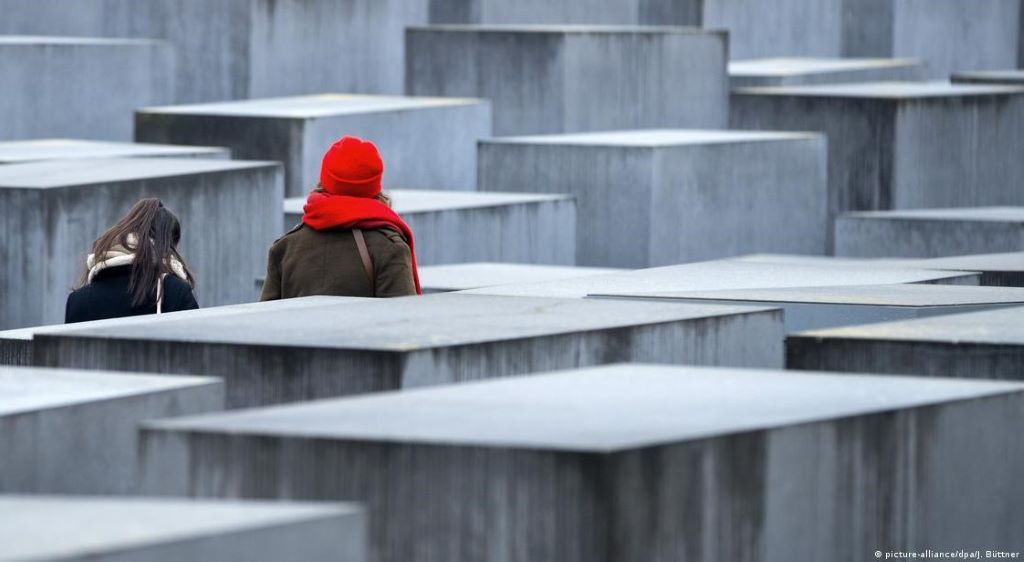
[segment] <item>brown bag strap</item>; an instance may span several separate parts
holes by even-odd
[[[358,229],[352,229],[353,234],[363,266],[369,280],[372,294],[375,296],[376,289],[375,274],[373,265],[365,240],[362,230]]]

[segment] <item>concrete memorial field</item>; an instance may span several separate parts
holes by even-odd
[[[734,56],[728,66],[731,88],[770,86],[783,86],[831,83],[865,82],[921,79],[923,72],[920,62],[915,59],[862,59],[848,58],[784,57],[736,60]]]
[[[255,300],[254,280],[265,273],[266,248],[282,231],[281,214],[283,187],[279,163],[169,158],[113,158],[38,162],[0,166],[0,236],[4,241],[5,262],[19,265],[0,269],[0,328],[8,329],[63,322],[67,294],[85,270],[85,260],[93,241],[144,196],[156,196],[182,217],[181,251],[204,285],[197,295],[200,305],[236,304]]]
[[[142,420],[200,413],[224,409],[224,385],[218,379],[202,377],[173,377],[105,372],[27,368],[0,367],[0,489],[0,493],[137,494],[137,426]]]
[[[445,294],[359,303],[347,303],[296,310],[278,309],[235,315],[185,318],[154,323],[141,330],[129,324],[34,334],[33,363],[41,366],[112,369],[171,374],[214,373],[226,380],[228,407],[237,408],[464,381],[571,367],[627,361],[768,367],[781,366],[783,330],[780,311],[761,307],[699,306],[666,307],[655,304]]]
[[[385,187],[469,190],[475,187],[477,139],[491,136],[491,110],[487,100],[472,99],[358,95],[346,94],[315,95],[191,105],[143,108],[137,112],[135,136],[137,141],[194,145],[228,146],[236,158],[281,161],[285,167],[286,194],[297,197],[318,185],[322,154],[342,133],[372,139],[386,157]]]
[[[82,139],[62,139],[54,138],[0,142],[0,164],[11,164],[53,160],[93,158],[127,158],[131,157],[152,158],[164,157],[180,158],[228,159],[232,155],[228,149],[220,147],[187,146],[121,142],[98,141]]]
[[[928,209],[850,213],[840,216],[836,222],[836,255],[855,257],[909,257],[928,258],[961,255],[1015,252],[1024,251],[1024,206],[1016,207],[984,207]]]
[[[981,544],[1005,550],[1024,548],[1024,513],[1015,507],[1024,497],[1018,476],[1024,465],[1024,445],[1012,428],[1024,422],[1024,385],[1017,383],[667,366],[618,365],[495,381],[151,422],[142,431],[145,479],[149,493],[212,497],[359,501],[368,508],[371,556],[382,562],[495,559],[482,553],[530,552],[533,559],[576,561],[683,559],[774,560],[867,559],[880,543]],[[894,518],[906,523],[897,527],[877,523]],[[972,427],[992,428],[979,440]]]

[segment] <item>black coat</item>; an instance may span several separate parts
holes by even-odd
[[[152,314],[156,314],[156,301],[155,297],[140,307],[132,307],[129,289],[130,266],[121,266],[102,270],[95,277],[92,282],[71,293],[67,299],[65,323],[73,323],[104,319]],[[164,281],[164,294],[162,312],[169,312],[194,309],[198,308],[191,285],[174,275],[167,275]]]

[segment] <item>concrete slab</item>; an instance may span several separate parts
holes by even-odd
[[[409,27],[406,32],[406,94],[418,95],[483,97],[493,101],[495,135],[554,133],[652,127],[686,127],[725,128],[728,119],[727,38],[724,31],[671,27],[570,26],[451,26]]]
[[[957,83],[982,83],[1024,86],[1024,69],[1013,69],[1009,70],[999,70],[979,71],[959,72],[952,75],[952,82]]]
[[[1024,161],[1016,157],[1016,147],[1024,142],[1024,89],[1010,86],[904,82],[879,82],[875,83],[738,89],[733,93],[731,123],[735,128],[808,130],[824,132],[828,136],[830,217],[851,211],[1024,204],[1024,193],[1014,187],[1024,180]],[[967,132],[985,131],[976,136]]]
[[[1024,333],[1021,320],[1024,309],[1020,307],[955,315],[803,332],[787,338],[787,368],[813,370],[827,367],[837,371],[917,374],[931,376],[985,379],[1024,380]]]
[[[927,258],[974,254],[1024,251],[1024,206],[1018,207],[988,207],[902,210],[898,211],[847,213],[836,220],[835,240],[836,255],[850,257],[906,257]]]
[[[169,499],[122,499],[73,496],[28,496],[0,495],[0,542],[5,545],[0,560],[5,562],[40,560],[84,562],[98,560],[137,562],[160,560],[231,560],[264,561],[293,560],[310,562],[330,559],[357,562],[365,560],[365,515],[361,508],[352,504],[275,503],[250,501],[189,501]]]
[[[156,325],[174,319],[199,319],[217,316],[276,310],[289,310],[353,302],[363,302],[367,299],[352,297],[337,297],[315,296],[264,302],[211,307],[185,311],[169,312],[164,314],[100,320],[73,324],[59,324],[0,331],[0,365],[28,366],[33,364],[33,344],[35,335],[41,333],[54,334],[91,328],[116,327],[130,326],[134,329],[143,329],[149,325]]]
[[[386,171],[383,179],[385,187],[472,190],[476,183],[476,141],[491,135],[491,114],[489,101],[473,99],[356,95],[350,94],[321,94],[316,95],[190,105],[144,108],[136,113],[136,140],[152,142],[228,146],[236,158],[280,161],[285,165],[287,195],[297,196],[308,192],[318,184],[323,154],[341,135],[352,135],[373,140],[382,153]]]
[[[425,293],[454,292],[499,285],[533,283],[623,272],[621,269],[542,265],[511,263],[488,263],[482,262],[422,267],[419,271],[421,283]],[[0,332],[0,342],[3,336]]]
[[[38,139],[0,142],[0,164],[7,164],[66,159],[97,158],[118,158],[137,157],[154,158],[163,157],[186,158],[227,159],[232,156],[227,148],[215,147],[166,145],[119,142],[111,142],[77,139]]]
[[[107,140],[130,140],[132,133],[131,111],[140,106],[172,102],[175,80],[175,53],[171,45],[157,41],[130,39],[72,38],[0,35],[0,83],[19,86],[3,88],[0,92],[0,140],[57,137],[78,137]],[[6,9],[0,8],[6,19]]]
[[[450,561],[506,558],[527,551],[533,559],[592,561],[672,559],[682,552],[717,560],[821,560],[842,551],[844,560],[870,559],[878,544],[910,549],[912,545],[949,543],[1019,551],[1024,514],[1015,508],[1024,498],[1018,475],[1024,467],[1024,446],[1015,428],[1024,422],[1024,385],[1014,383],[666,366],[618,365],[430,389],[153,422],[143,430],[146,479],[152,492],[205,496],[343,499],[364,502],[369,512],[371,552],[381,561]]]
[[[34,362],[40,365],[106,369],[117,365],[134,371],[168,373],[216,373],[228,382],[228,407],[236,408],[438,384],[621,361],[752,366],[781,366],[782,319],[779,311],[764,308],[705,306],[668,307],[652,304],[445,294],[240,315],[169,321],[147,326],[144,333],[129,327],[108,327],[34,335]]]
[[[219,379],[199,377],[168,377],[119,373],[7,367],[0,368],[0,493],[33,493],[116,494],[137,493],[137,424],[144,419],[171,417],[224,409],[224,385]]]
[[[499,191],[571,193],[577,200],[577,265],[634,268],[673,264],[734,255],[754,251],[785,251],[795,253],[821,254],[826,252],[827,161],[825,139],[820,135],[804,133],[656,129],[646,130],[498,138],[480,142],[478,188],[483,191]]]
[[[869,58],[848,58],[786,57],[788,58],[772,58],[731,60],[728,65],[731,88],[744,87],[777,86],[831,83],[866,82],[889,80],[915,80],[923,78],[923,69],[919,60],[910,58],[901,59]]]
[[[685,291],[654,293],[640,293],[627,291],[589,295],[593,297],[672,303],[722,304],[783,307],[786,333],[825,328],[953,314],[1024,305],[1024,289],[1017,288],[910,284],[887,285],[804,287],[707,291]]]
[[[414,232],[418,262],[421,266],[482,261],[524,262],[535,264],[571,265],[576,261],[576,202],[571,196],[559,194],[491,193],[420,190],[390,190],[393,209],[400,214]],[[301,222],[305,197],[287,199],[284,204],[285,230]]]
[[[736,260],[773,263],[814,264],[836,264],[859,265],[871,267],[890,267],[932,269],[950,271],[975,272],[980,274],[977,284],[987,286],[1024,287],[1024,251],[1003,253],[962,255],[939,258],[903,258],[839,258],[835,257],[763,254],[744,256],[732,259]]]
[[[0,23],[0,33],[39,33],[64,35],[150,37],[164,39],[176,46],[179,56],[178,90],[172,104],[306,94],[332,91],[401,94],[403,86],[404,26],[427,23],[429,0],[356,0],[340,3],[334,0],[242,0],[212,3],[187,0],[148,0],[142,5],[133,0],[0,0],[0,12],[6,15]]]
[[[466,291],[465,294],[480,294],[560,298],[583,298],[591,294],[633,291],[646,293],[680,291],[701,291],[816,286],[831,286],[912,283],[966,284],[977,285],[978,275],[973,273],[887,267],[870,268],[860,264],[853,265],[812,263],[802,264],[749,263],[730,260],[711,261],[638,270],[615,274],[600,275],[556,281],[504,285]]]
[[[0,262],[21,265],[0,269],[0,328],[7,329],[63,322],[66,296],[84,269],[84,260],[94,239],[116,222],[139,198],[157,196],[182,220],[182,239],[179,248],[198,279],[197,297],[202,306],[251,302],[255,297],[254,278],[265,273],[267,248],[282,230],[280,210],[283,188],[279,163],[169,158],[128,158],[120,159],[85,159],[0,165]]]

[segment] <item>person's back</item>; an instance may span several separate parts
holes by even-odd
[[[87,260],[80,285],[69,296],[66,304],[65,323],[72,323],[194,309],[199,308],[193,293],[194,278],[175,247],[180,239],[180,224],[177,218],[165,208],[158,199],[145,199],[138,202],[126,216],[97,239]]]
[[[412,230],[390,207],[389,199],[380,192],[383,163],[374,144],[352,137],[345,137],[330,148],[324,157],[320,184],[308,197],[301,223],[273,244],[268,255],[267,275],[261,297],[262,301],[317,295],[367,297],[396,297],[420,294]]]

